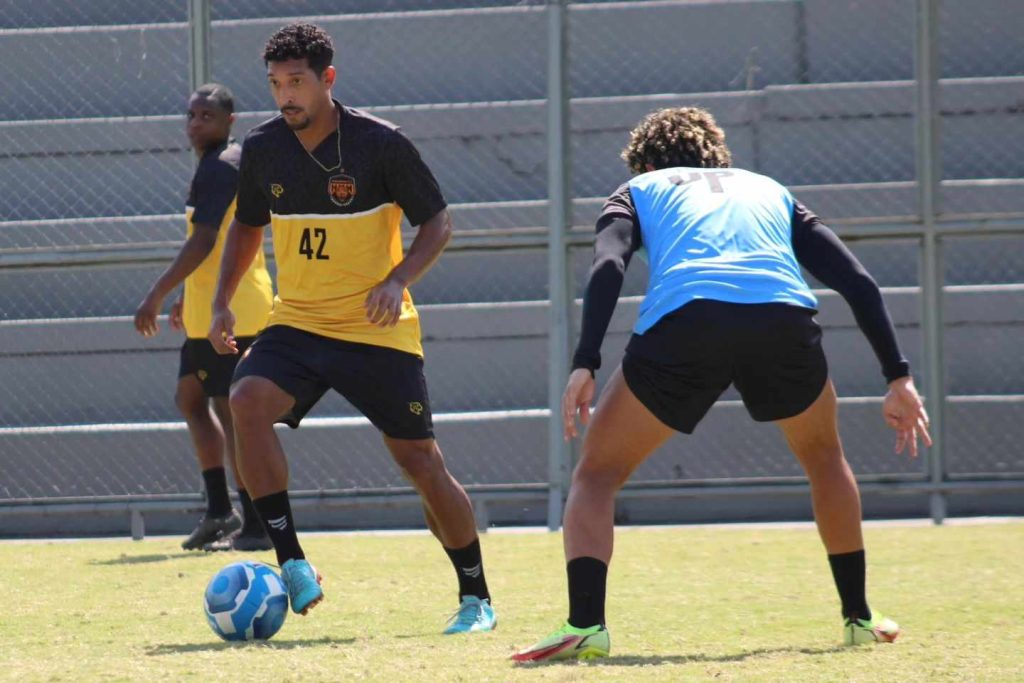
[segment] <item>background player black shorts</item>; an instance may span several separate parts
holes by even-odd
[[[178,378],[194,374],[199,380],[206,395],[211,398],[228,396],[233,374],[241,355],[219,355],[207,339],[190,339],[186,340],[181,348]],[[240,353],[245,351],[256,337],[238,337],[236,339]]]
[[[433,437],[432,420],[423,368],[423,359],[413,354],[385,347],[333,339],[283,325],[276,325],[268,328],[258,336],[236,369],[234,382],[251,375],[271,380],[296,400],[292,410],[277,420],[294,428],[330,387],[338,392],[388,437],[399,439],[424,439]]]
[[[643,335],[632,335],[622,365],[624,377],[631,391],[660,421],[677,430],[689,435],[729,384],[735,384],[750,415],[757,421],[773,421],[795,416],[802,412],[818,398],[828,378],[827,363],[821,345],[821,329],[813,318],[815,311],[785,304],[738,304],[699,299],[683,306],[664,317]]]

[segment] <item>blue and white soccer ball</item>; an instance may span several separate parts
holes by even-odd
[[[288,610],[288,597],[283,581],[274,570],[265,564],[249,561],[243,561],[226,566],[215,575],[207,586],[204,597],[204,609],[209,624],[215,633],[225,640],[232,641],[265,640],[270,638],[283,626]]]

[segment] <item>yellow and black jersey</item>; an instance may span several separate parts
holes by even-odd
[[[277,293],[269,325],[285,325],[332,338],[392,348],[422,356],[419,319],[410,294],[405,290],[402,314],[395,328],[381,328],[368,322],[364,308],[365,297],[403,258],[400,225],[402,212],[415,227],[447,207],[436,180],[410,141],[391,123],[334,102],[340,114],[340,126],[310,154],[279,115],[249,132],[242,150],[236,219],[251,227],[271,222],[277,268]]]
[[[182,316],[187,338],[206,339],[211,323],[211,308],[219,274],[220,263],[226,236],[235,208],[241,147],[232,139],[219,146],[207,150],[199,162],[191,183],[186,207],[187,235],[191,236],[196,224],[214,226],[219,230],[214,248],[204,261],[185,280],[184,300]],[[266,326],[273,300],[272,284],[266,265],[262,249],[244,276],[229,306],[236,317],[235,334],[240,337],[253,336]]]

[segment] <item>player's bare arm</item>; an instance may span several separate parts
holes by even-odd
[[[217,238],[217,227],[204,224],[195,224],[193,233],[185,242],[174,260],[156,281],[137,308],[134,318],[134,326],[140,334],[147,337],[154,336],[159,330],[157,318],[167,295],[178,286],[204,261],[214,248]]]
[[[234,337],[234,316],[230,310],[229,304],[243,276],[262,247],[263,241],[263,227],[249,226],[233,220],[226,238],[219,279],[212,306],[212,322],[208,337],[217,352],[223,354],[238,354],[238,349]]]
[[[386,278],[369,292],[364,304],[368,320],[373,323],[382,327],[394,327],[398,322],[402,311],[403,291],[424,276],[440,256],[451,238],[452,229],[450,217],[447,209],[443,209],[420,226],[417,234],[403,260],[395,266]]]

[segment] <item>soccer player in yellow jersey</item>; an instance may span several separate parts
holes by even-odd
[[[331,38],[321,29],[308,23],[285,26],[270,38],[263,53],[270,89],[282,114],[252,129],[243,144],[237,210],[229,234],[216,295],[210,341],[224,353],[239,353],[236,317],[226,304],[262,241],[265,222],[272,226],[279,289],[268,326],[247,351],[236,370],[230,398],[239,446],[241,471],[277,553],[293,611],[304,614],[323,598],[318,574],[306,560],[296,534],[289,501],[287,460],[272,425],[278,421],[294,427],[329,388],[338,391],[379,429],[394,460],[422,497],[427,524],[448,553],[458,577],[460,604],[445,633],[490,631],[496,622],[486,584],[470,498],[447,470],[434,436],[424,373],[419,318],[407,288],[425,274],[450,239],[451,227],[445,201],[434,177],[409,140],[392,124],[335,101],[330,94],[336,79]],[[399,222],[403,213],[419,231],[404,256]]]
[[[236,465],[233,430],[228,395],[237,357],[217,354],[206,337],[210,325],[211,305],[227,229],[234,211],[241,146],[229,137],[234,118],[232,93],[220,84],[206,84],[189,98],[186,131],[199,162],[190,186],[186,209],[187,239],[173,262],[152,286],[135,313],[135,328],[147,338],[158,333],[157,317],[168,294],[184,281],[184,295],[173,304],[170,316],[171,327],[184,330],[187,338],[182,347],[175,401],[188,426],[205,483],[207,506],[205,515],[181,547],[195,550],[212,543],[241,550],[269,550],[270,543],[252,506]],[[261,248],[241,277],[230,306],[237,318],[237,344],[244,349],[265,325],[272,305],[272,286]],[[225,454],[232,469],[244,511],[241,519],[230,503],[224,467]]]

